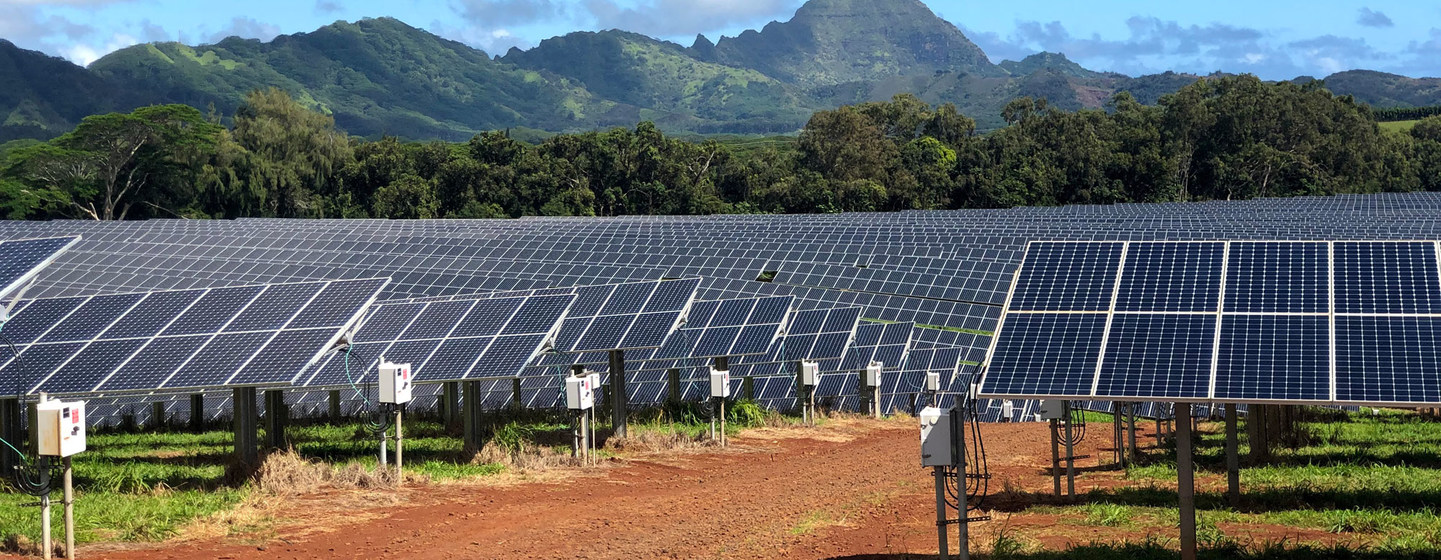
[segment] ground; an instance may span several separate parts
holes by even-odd
[[[258,498],[208,523],[232,526],[263,518],[262,531],[238,535],[232,530],[187,529],[179,539],[156,543],[86,545],[79,550],[83,558],[141,559],[398,558],[774,558],[883,559],[937,553],[933,478],[919,463],[917,428],[910,419],[875,420],[833,418],[820,428],[759,428],[734,436],[728,449],[710,447],[624,455],[587,468],[553,468],[525,474],[504,474],[457,482],[412,484],[402,489],[331,491],[296,499]],[[982,427],[992,475],[986,507],[993,520],[972,524],[972,550],[998,557],[1014,552],[1034,555],[1099,542],[1173,547],[1176,534],[1172,485],[1166,488],[1164,467],[1137,468],[1129,478],[1111,466],[1110,427],[1096,424],[1079,450],[1077,492],[1087,495],[1076,505],[1050,497],[1048,428],[1042,424],[995,424]],[[1261,548],[1271,543],[1356,547],[1377,539],[1363,530],[1319,526],[1315,521],[1277,522],[1274,513],[1203,512],[1203,542],[1215,543],[1219,536]],[[1225,479],[1204,471],[1197,479],[1203,495],[1219,493]],[[1141,442],[1154,442],[1150,431],[1141,432]]]

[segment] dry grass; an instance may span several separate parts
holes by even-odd
[[[581,462],[566,452],[559,452],[549,447],[536,445],[527,441],[520,444],[518,449],[512,450],[492,442],[488,443],[471,458],[471,465],[498,464],[522,473],[547,470],[557,468],[581,466]]]
[[[679,430],[638,430],[634,434],[624,438],[611,437],[605,442],[605,449],[618,452],[642,452],[649,453],[678,450],[684,450],[716,446],[718,443],[703,435],[693,436]]]

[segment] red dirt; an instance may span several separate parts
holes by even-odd
[[[162,543],[120,550],[102,545],[81,549],[83,557],[124,559],[390,558],[826,558],[873,557],[936,552],[933,478],[919,464],[917,430],[910,421],[839,420],[821,429],[762,429],[732,439],[732,448],[635,456],[583,473],[509,485],[443,485],[406,488],[399,505],[344,514],[305,500],[286,516],[303,521],[281,526],[270,542],[258,546],[229,540]],[[1048,433],[1041,423],[984,426],[992,470],[991,494],[998,494],[1006,485],[1034,492],[1049,492],[1050,479],[1042,469],[1049,465]],[[1070,526],[1058,534],[1055,516],[996,513],[997,521],[972,525],[973,544],[987,543],[1002,527],[1052,548],[1101,538],[1144,538],[1144,530]],[[1089,437],[1078,453],[1093,456],[1079,462],[1078,492],[1119,483],[1117,471],[1095,470],[1098,456],[1107,462],[1111,452],[1099,450],[1096,442],[1110,440],[1109,431]]]

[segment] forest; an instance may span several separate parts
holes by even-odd
[[[647,121],[634,127],[554,136],[529,144],[501,130],[480,134],[463,143],[361,139],[338,130],[333,119],[274,89],[253,91],[232,115],[208,114],[186,105],[161,105],[85,118],[75,129],[48,142],[15,141],[0,146],[0,210],[10,219],[96,219],[283,217],[328,218],[511,218],[532,215],[595,215],[840,212],[1179,201],[1441,189],[1441,116],[1431,116],[1404,133],[1381,130],[1374,110],[1347,97],[1333,95],[1320,84],[1266,83],[1250,75],[1203,79],[1148,106],[1121,92],[1101,110],[1062,111],[1042,99],[1022,98],[1010,102],[1001,114],[1008,125],[982,136],[973,121],[948,103],[934,106],[908,95],[815,113],[796,137],[773,142],[732,143],[719,138],[669,138]]]

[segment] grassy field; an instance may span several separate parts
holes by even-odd
[[[238,484],[227,483],[226,465],[231,461],[233,433],[223,427],[201,433],[178,431],[105,431],[89,434],[87,451],[74,457],[78,543],[156,541],[182,534],[187,525],[232,509],[260,490],[252,479]],[[405,424],[405,467],[407,477],[435,483],[456,482],[503,473],[521,463],[505,459],[507,455],[526,455],[533,464],[542,459],[563,462],[570,452],[570,427],[549,413],[489,417],[492,446],[480,454],[465,455],[459,430],[430,419],[408,419]],[[378,440],[360,423],[293,425],[286,432],[291,446],[300,458],[343,471],[373,471],[378,463]],[[708,430],[708,420],[696,406],[683,405],[669,410],[642,411],[632,416],[631,429],[639,445],[672,445],[703,440]],[[0,492],[0,540],[19,535],[33,542],[40,538],[38,499],[6,488]],[[775,421],[751,403],[728,410],[728,433],[765,421]],[[62,527],[59,489],[53,495],[52,527]],[[240,526],[235,531],[256,531],[264,528]],[[598,429],[602,436],[609,426],[601,425]],[[614,452],[601,450],[602,457]]]
[[[1242,504],[1232,509],[1225,500],[1224,439],[1220,424],[1205,424],[1196,444],[1198,540],[1212,558],[1441,558],[1441,460],[1441,422],[1409,413],[1387,412],[1380,415],[1352,414],[1339,421],[1302,423],[1309,442],[1299,448],[1278,450],[1267,465],[1245,466],[1248,449],[1242,436]],[[1128,485],[1083,494],[1074,505],[1053,505],[1046,497],[1034,496],[1034,505],[1017,508],[1016,515],[1058,515],[1060,528],[1119,528],[1133,535],[1173,535],[1179,518],[1176,507],[1174,447],[1152,452],[1125,474]],[[1162,537],[1125,544],[1097,543],[1063,552],[1038,550],[1035,534],[1004,534],[988,545],[994,558],[1174,558],[1173,543]],[[1292,539],[1256,540],[1239,529],[1258,527],[1335,536],[1330,543]],[[1107,417],[1088,414],[1088,421],[1104,423]]]
[[[1383,122],[1379,123],[1382,130],[1401,133],[1409,132],[1419,121],[1417,120],[1411,120],[1409,121],[1401,121]]]

